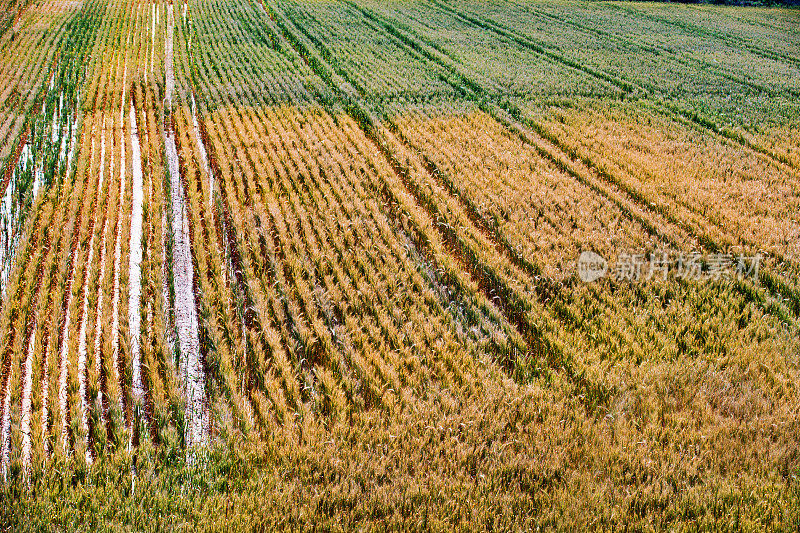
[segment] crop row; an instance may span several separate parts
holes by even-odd
[[[401,97],[415,100],[456,94],[453,87],[441,78],[447,74],[440,66],[425,61],[415,50],[400,46],[352,7],[344,3],[325,2],[315,3],[304,3],[284,2],[276,4],[304,33],[314,40],[326,60],[336,67],[351,74],[350,82],[362,93],[372,98],[389,99]]]
[[[193,242],[221,243],[233,300],[239,309],[222,308],[211,299],[212,312],[226,319],[218,321],[219,337],[230,336],[240,341],[215,344],[222,370],[251,373],[245,381],[250,390],[228,385],[229,394],[242,394],[240,413],[250,410],[267,419],[269,404],[275,405],[279,420],[289,420],[292,412],[318,411],[341,414],[356,405],[390,407],[422,384],[420,372],[458,382],[465,381],[460,353],[458,338],[472,336],[502,346],[503,322],[486,302],[476,308],[475,292],[467,292],[466,311],[458,311],[474,324],[461,324],[454,333],[453,317],[440,302],[451,291],[438,278],[447,276],[428,266],[425,254],[414,252],[416,235],[408,235],[394,211],[381,208],[383,181],[394,174],[352,120],[344,116],[335,119],[320,109],[303,112],[288,108],[230,107],[199,113],[201,135],[219,191],[220,238],[206,237]],[[216,90],[198,83],[198,101],[202,110],[206,91],[215,95]],[[434,356],[436,345],[446,367],[427,370],[428,365],[441,365]],[[199,148],[192,158],[202,175],[204,166]],[[237,380],[223,375],[223,383],[237,384]],[[269,93],[255,93],[268,104]],[[191,131],[189,118],[183,118],[184,129]],[[246,74],[233,72],[232,79],[244,78]],[[206,226],[210,236],[217,228]],[[269,402],[259,396],[267,391]],[[209,176],[198,183],[209,183]],[[209,284],[218,278],[210,275]]]
[[[72,72],[70,91],[80,82],[81,117],[74,172],[67,174],[68,165],[58,166],[52,183],[35,204],[23,238],[19,264],[12,279],[2,325],[19,334],[6,337],[2,394],[3,402],[3,471],[7,473],[10,462],[18,460],[26,473],[54,454],[65,457],[75,454],[92,462],[98,454],[139,442],[140,425],[155,440],[180,441],[172,432],[181,421],[171,416],[180,403],[169,356],[164,347],[166,303],[161,294],[162,205],[163,145],[156,112],[160,103],[158,80],[152,70],[156,24],[149,17],[157,12],[149,4],[91,3],[82,10],[99,38],[86,37],[67,60],[89,59],[79,67],[86,81]]]
[[[55,9],[58,2],[54,1],[28,8],[19,22],[19,32],[8,32],[0,36],[0,105],[0,158],[4,171],[9,157],[16,147],[18,138],[23,134],[29,122],[27,115],[34,111],[34,103],[41,98],[52,71],[52,66],[58,55],[58,50],[75,33],[69,31],[70,22],[74,19],[78,10],[74,9],[65,10]]]
[[[463,22],[468,22],[510,39],[536,52],[556,59],[562,64],[581,69],[603,79],[610,76],[616,85],[630,91],[643,91],[663,105],[662,113],[684,117],[709,130],[796,167],[796,142],[787,139],[787,134],[796,124],[797,106],[794,98],[799,65],[789,56],[763,54],[740,42],[733,45],[722,35],[674,24],[668,19],[653,19],[628,8],[590,9],[591,15],[581,19],[580,10],[567,12],[555,6],[522,4],[503,5],[502,10],[495,4],[473,4],[466,2],[453,5],[436,3],[436,8]],[[648,28],[653,24],[668,25],[670,33],[680,37],[676,43],[657,42],[649,35],[664,33],[662,27]],[[416,29],[434,43],[438,40],[437,34]],[[741,64],[756,65],[755,71],[742,72]],[[554,23],[560,29],[552,32]],[[625,25],[634,27],[624,32]]]
[[[558,146],[528,130],[521,136],[529,155],[520,164],[529,165],[542,155],[591,188],[576,195],[573,204],[550,208],[531,203],[531,198],[547,200],[541,189],[541,176],[554,173],[541,163],[525,178],[508,179],[503,173],[514,175],[507,160],[491,165],[497,151],[488,150],[481,159],[482,147],[501,146],[505,142],[511,154],[519,150],[518,140],[501,131],[491,118],[484,117],[481,122],[459,113],[439,120],[431,119],[427,133],[421,132],[423,117],[404,117],[403,113],[383,134],[387,140],[389,157],[404,163],[410,179],[410,188],[435,219],[453,230],[457,253],[468,252],[484,274],[498,271],[492,283],[507,289],[500,299],[517,303],[524,311],[525,319],[515,321],[521,331],[530,331],[524,324],[540,324],[538,330],[551,339],[544,344],[563,350],[562,362],[577,358],[583,361],[602,360],[609,347],[635,347],[634,360],[641,360],[651,354],[671,351],[669,337],[660,334],[656,325],[665,312],[649,303],[647,311],[653,318],[650,328],[638,329],[638,322],[628,309],[629,299],[650,301],[649,290],[637,290],[615,297],[589,288],[570,286],[548,297],[546,277],[537,289],[526,289],[524,279],[538,278],[541,267],[530,253],[548,233],[546,223],[540,231],[525,213],[532,209],[559,217],[552,227],[564,232],[564,227],[584,227],[594,219],[599,222],[598,229],[572,246],[577,248],[598,246],[605,231],[615,231],[619,220],[623,220],[620,232],[624,244],[626,235],[635,240],[627,243],[653,247],[658,241],[636,241],[648,233],[682,249],[689,249],[696,237],[673,218],[663,216],[646,205],[643,214],[637,197],[614,183],[609,184],[601,174]],[[736,287],[717,286],[711,290],[719,300],[760,315],[772,305],[739,293]],[[600,298],[608,307],[604,312],[617,316],[607,322],[619,326],[606,329],[600,337],[592,328],[583,328],[591,316],[585,313],[591,297]],[[415,41],[414,35],[387,24],[387,31],[409,46],[432,46],[426,57],[448,67],[435,43]],[[486,238],[514,264],[527,271],[527,276],[518,271],[497,269],[504,261],[483,259],[480,254],[492,254],[478,243]],[[694,288],[686,286],[680,310],[698,305]],[[595,201],[605,202],[603,210],[588,215],[580,206]],[[558,250],[573,237],[552,230],[550,239],[559,238]],[[735,347],[745,332],[739,330],[724,341]],[[505,184],[497,196],[491,196],[498,183]],[[500,208],[517,197],[516,205]],[[778,320],[786,318],[785,312],[777,312]],[[635,225],[624,231],[629,218]],[[573,338],[564,343],[565,330]],[[609,199],[611,203],[595,197],[596,193]],[[545,309],[536,301],[544,296]],[[534,196],[528,187],[540,187]],[[343,70],[343,77],[352,78],[353,74]],[[699,350],[714,349],[701,343]],[[495,108],[493,113],[499,117],[504,114]],[[636,221],[644,224],[644,228],[636,228]],[[709,297],[704,291],[700,303]],[[519,258],[520,248],[527,257]],[[585,349],[572,351],[579,344]],[[653,346],[639,351],[638,346]],[[614,216],[617,207],[623,210]]]
[[[297,55],[290,52],[291,48],[279,36],[260,6],[249,2],[220,1],[202,2],[192,8],[188,22],[181,27],[186,34],[185,47],[180,53],[187,57],[185,79],[202,88],[205,103],[210,109],[231,99],[243,104],[266,98],[272,106],[287,103],[303,104],[313,102],[316,96],[324,97],[326,90],[323,82],[313,75],[307,64]],[[230,19],[236,20],[237,24],[233,25],[223,22]],[[245,27],[246,31],[236,30]]]

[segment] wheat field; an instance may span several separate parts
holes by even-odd
[[[637,530],[796,530],[800,525],[800,17],[797,7],[692,5],[580,0],[0,0],[0,291],[0,528],[11,531],[112,530]]]

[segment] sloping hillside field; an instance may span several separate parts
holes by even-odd
[[[533,0],[197,0],[182,2],[103,0],[0,0],[0,527],[4,530],[142,529],[505,530],[561,529],[794,530],[800,525],[800,12],[795,8]]]

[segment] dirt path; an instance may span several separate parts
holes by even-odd
[[[200,356],[199,335],[199,321],[193,292],[194,277],[189,230],[188,214],[185,199],[185,192],[180,174],[178,155],[173,131],[165,130],[164,137],[170,177],[170,186],[173,246],[173,279],[175,295],[175,318],[180,356],[180,373],[183,377],[186,393],[186,442],[187,448],[205,443],[207,439],[206,433],[205,384],[205,370]],[[171,106],[174,89],[173,52],[172,42],[174,27],[173,5],[167,5],[168,12],[165,53],[166,92],[165,105]]]
[[[180,355],[180,371],[185,380],[187,409],[186,441],[187,447],[204,442],[204,420],[205,373],[201,363],[199,351],[199,325],[193,292],[194,278],[189,231],[188,216],[184,200],[184,192],[180,177],[174,133],[165,133],[165,142],[171,182],[171,202],[173,245],[173,278],[175,294],[175,317]]]
[[[128,313],[131,349],[133,394],[135,405],[141,406],[144,398],[144,389],[141,372],[140,334],[141,326],[140,306],[141,290],[142,236],[143,216],[143,176],[140,144],[134,106],[131,101],[130,108],[130,139],[132,150],[132,203],[130,238],[129,283],[129,309]]]

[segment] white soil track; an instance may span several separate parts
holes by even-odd
[[[119,319],[120,284],[120,267],[122,251],[121,244],[121,230],[126,180],[126,163],[124,135],[121,135],[120,158],[120,183],[115,245],[112,314],[112,361],[115,378],[119,386],[120,408],[124,416],[127,413],[122,372],[120,372],[120,342]],[[120,111],[120,127],[123,132],[125,115],[124,106]],[[125,101],[126,92],[124,87],[122,102]],[[127,66],[124,75],[123,80],[127,80]]]
[[[94,264],[94,231],[90,237],[89,253],[88,257],[83,291],[81,320],[79,330],[78,353],[78,370],[79,392],[81,403],[81,419],[83,428],[88,440],[89,432],[89,418],[90,402],[87,385],[87,328],[89,308],[89,282]],[[93,453],[90,447],[87,447],[86,454],[86,461],[91,464],[93,460]]]
[[[36,326],[34,323],[26,351],[24,367],[23,392],[21,407],[21,433],[22,439],[21,446],[23,471],[27,474],[30,468],[32,449],[31,413],[32,403],[33,381],[33,365],[34,351],[36,340]]]
[[[43,435],[43,448],[45,455],[51,454],[50,439],[44,437],[48,434],[49,424],[48,422],[49,418],[49,361],[51,344],[45,338],[44,354],[42,360],[42,367],[41,378],[42,386],[41,433]]]
[[[131,101],[130,110],[130,139],[132,150],[132,204],[130,236],[129,285],[129,325],[131,348],[133,395],[136,406],[141,406],[144,396],[144,389],[141,372],[140,334],[141,324],[140,306],[141,290],[142,236],[144,190],[141,151],[134,105]]]
[[[6,383],[6,390],[2,410],[3,415],[2,422],[2,427],[0,431],[0,446],[2,449],[0,456],[0,466],[2,470],[3,482],[7,482],[8,466],[10,463],[10,445],[11,415],[10,411],[11,405],[11,395],[8,390],[9,384],[13,382],[14,377],[13,372],[13,365],[9,370],[9,374]]]
[[[102,246],[100,250],[100,257],[98,291],[95,316],[94,355],[95,367],[97,376],[102,376],[103,371],[101,345],[102,333],[102,313],[105,291],[103,290],[106,270],[107,254],[107,239],[109,218],[104,215],[104,222],[102,234]],[[107,392],[101,383],[98,389],[98,402],[100,409],[100,419],[103,426],[108,428],[108,400],[105,396]],[[105,140],[105,125],[101,144],[101,182],[104,171]],[[105,377],[100,377],[101,381]]]
[[[188,216],[185,200],[185,192],[180,174],[179,162],[174,133],[165,128],[164,136],[170,183],[173,247],[173,277],[175,297],[175,318],[180,356],[180,374],[184,377],[186,404],[186,420],[185,437],[187,448],[207,443],[208,424],[206,409],[205,384],[205,369],[200,355],[199,326],[198,316],[194,295],[194,277]],[[166,90],[165,105],[171,106],[174,88],[173,53],[172,38],[175,24],[172,5],[167,5],[167,25],[165,55]]]
[[[177,152],[173,133],[165,133],[165,143],[171,182],[171,204],[173,244],[173,275],[175,294],[175,318],[180,354],[180,372],[185,379],[187,417],[186,440],[187,446],[204,443],[205,418],[205,374],[199,351],[199,322],[193,294],[194,275],[192,262],[188,220],[184,198],[184,192],[180,177]]]
[[[61,331],[61,347],[58,360],[59,366],[59,405],[61,414],[62,446],[66,454],[69,450],[69,445],[68,428],[69,424],[68,415],[68,390],[67,390],[69,354],[69,334],[71,322],[71,315],[70,311],[72,306],[73,290],[74,279],[76,274],[78,250],[76,245],[72,252],[70,271],[65,287],[66,302],[64,308],[64,320],[63,327]],[[73,231],[79,231],[77,225]]]

